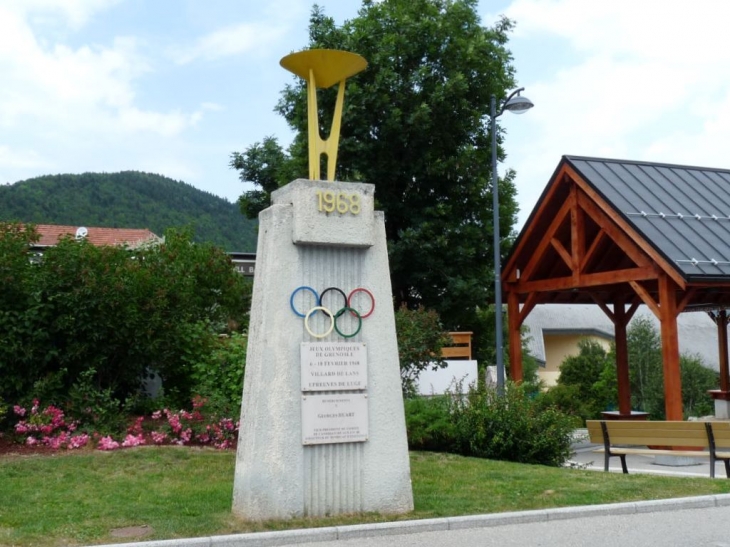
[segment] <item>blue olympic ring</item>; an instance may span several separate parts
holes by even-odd
[[[296,310],[294,303],[294,298],[297,293],[302,290],[307,290],[311,292],[314,296],[318,306],[320,305],[320,297],[316,291],[312,288],[308,286],[300,286],[292,292],[290,299],[290,306],[293,312],[298,316],[304,318],[306,317],[306,314],[301,313]]]

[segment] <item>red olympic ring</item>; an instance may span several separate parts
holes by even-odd
[[[352,307],[352,299],[355,294],[359,292],[363,292],[369,295],[371,302],[371,307],[369,311],[364,314],[360,314],[361,318],[364,319],[368,317],[373,313],[375,306],[375,300],[373,295],[368,289],[362,288],[357,288],[352,291],[347,298],[346,303],[347,301],[347,307]]]

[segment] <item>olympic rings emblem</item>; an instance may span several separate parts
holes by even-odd
[[[362,320],[368,317],[373,313],[375,306],[375,299],[372,293],[367,289],[360,287],[353,290],[347,296],[342,289],[335,287],[326,288],[320,295],[316,290],[308,286],[300,286],[291,293],[290,300],[290,306],[293,312],[298,316],[304,318],[304,322],[305,328],[309,334],[315,338],[323,338],[327,336],[334,330],[344,338],[349,338],[353,337],[359,333],[362,327]],[[323,333],[318,334],[312,331],[309,324],[310,317],[317,311],[321,311],[322,313],[330,318],[330,324],[328,329]],[[311,292],[317,304],[306,313],[302,313],[296,309],[294,301],[295,296],[300,292]],[[327,307],[323,306],[323,298],[327,292],[332,292],[339,293],[343,298],[343,307],[333,314]],[[349,334],[342,332],[339,327],[337,321],[341,316],[348,312],[358,319],[358,325],[356,330]],[[365,293],[370,297],[371,301],[370,309],[366,313],[362,313],[353,307],[353,297],[359,293]]]

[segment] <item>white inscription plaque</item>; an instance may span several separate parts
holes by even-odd
[[[368,403],[366,394],[351,394],[314,395],[306,394],[302,396],[302,443],[306,445],[344,443],[351,442],[363,442],[368,440]]]
[[[364,343],[332,342],[303,342],[301,346],[301,388],[302,392],[319,391],[358,390],[367,389],[367,366],[366,347]]]

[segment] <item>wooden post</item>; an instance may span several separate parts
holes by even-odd
[[[628,356],[627,335],[627,328],[628,318],[626,313],[624,301],[618,298],[614,304],[614,318],[615,340],[619,412],[621,416],[631,416],[631,395]]]
[[[522,357],[521,334],[520,329],[521,325],[519,303],[519,295],[515,292],[509,292],[507,296],[507,304],[508,322],[510,375],[512,380],[517,383],[521,383],[523,379]]]
[[[683,420],[683,410],[678,339],[676,289],[675,283],[663,272],[659,278],[659,295],[662,349],[663,368],[665,395],[666,420]]]
[[[730,373],[728,359],[728,338],[727,334],[728,318],[726,309],[721,309],[714,318],[717,325],[718,333],[719,355],[720,389],[720,391],[727,393],[730,389]]]

